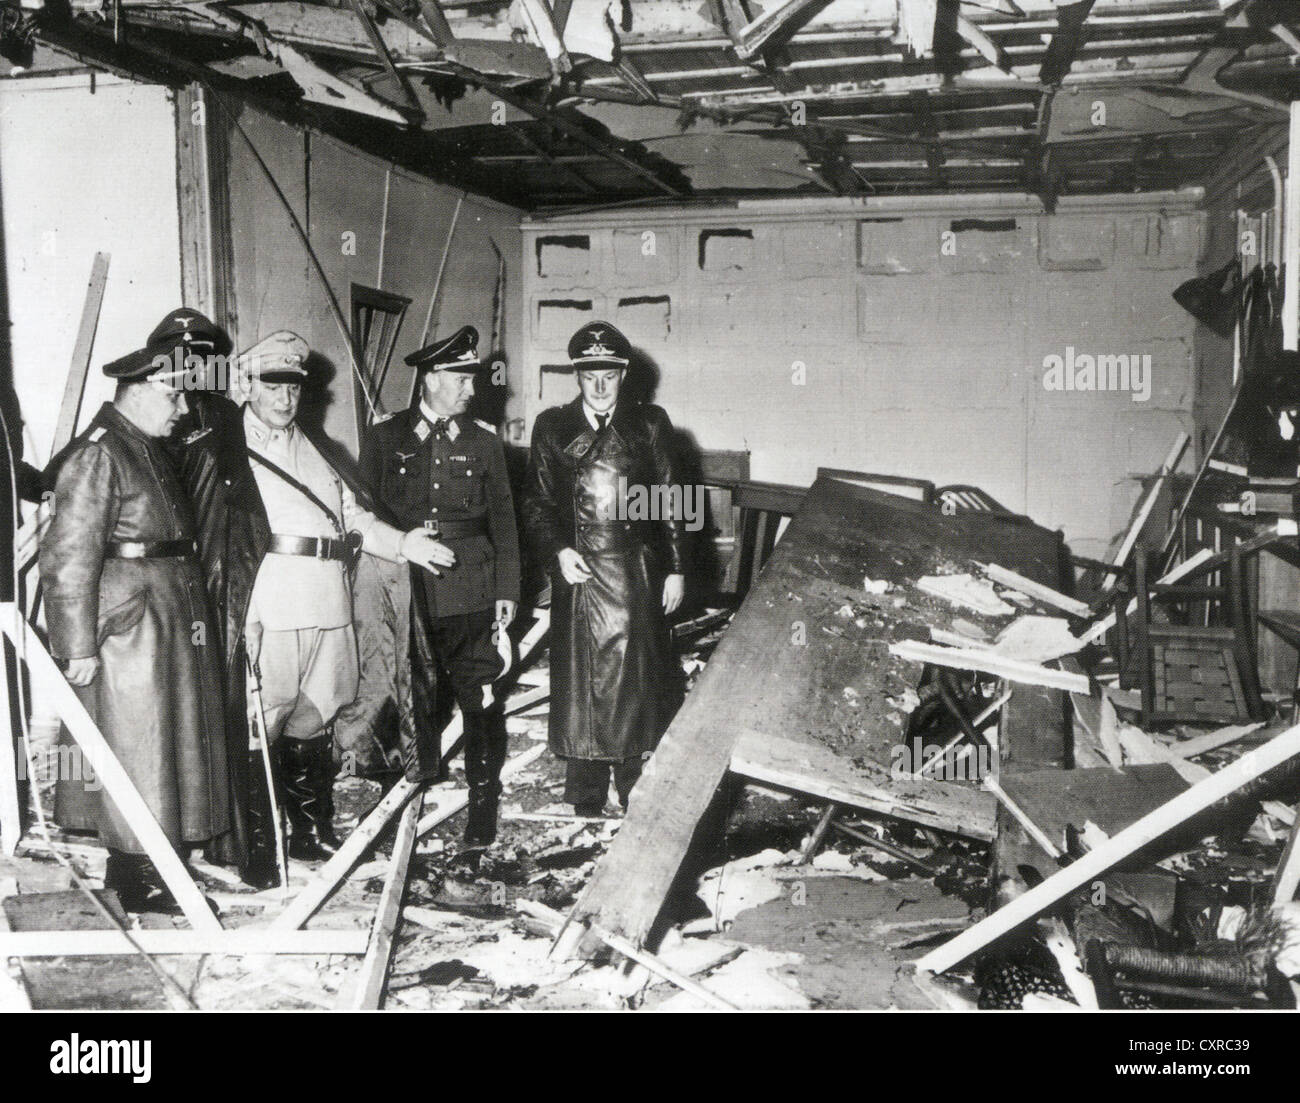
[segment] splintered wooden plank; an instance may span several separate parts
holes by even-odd
[[[396,932],[408,878],[422,802],[413,800],[405,806],[400,819],[387,876],[372,926],[369,944],[361,969],[343,1006],[355,1010],[376,1009],[381,1008],[393,951]]]
[[[940,507],[831,478],[819,478],[807,495],[634,789],[623,825],[574,908],[573,918],[645,945],[698,825],[728,767],[742,733],[826,747],[847,762],[858,756],[888,768],[891,748],[902,740],[905,717],[896,711],[892,722],[876,703],[901,693],[911,673],[888,655],[888,640],[923,627],[950,628],[956,612],[919,597],[910,584],[949,562],[994,562],[1047,585],[1060,585],[1060,535],[991,513],[944,514]],[[892,582],[912,597],[902,612],[886,599],[862,628],[837,613],[847,602],[864,600],[863,577]],[[1063,715],[1038,720],[1062,730]]]
[[[732,754],[731,770],[751,779],[926,826],[984,841],[992,840],[995,832],[996,798],[970,785],[930,780],[907,781],[892,779],[877,782],[872,776],[818,743],[794,741],[751,732],[742,734]]]

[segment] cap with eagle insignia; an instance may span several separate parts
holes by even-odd
[[[302,383],[308,376],[306,364],[310,348],[304,339],[292,331],[282,330],[273,333],[241,353],[239,358],[241,367],[251,377],[266,383]]]
[[[631,347],[626,337],[612,324],[601,321],[593,321],[579,328],[569,342],[567,353],[575,369],[605,367],[626,367],[630,361]]]
[[[483,367],[478,351],[478,332],[474,327],[466,325],[445,340],[428,345],[412,353],[405,358],[405,363],[414,367],[419,371],[432,370],[446,370],[458,372],[473,372]]]
[[[178,308],[169,312],[148,336],[148,346],[153,349],[181,344],[200,355],[210,353],[228,355],[232,349],[232,343],[227,334],[200,312],[183,308]]]
[[[231,341],[223,331],[198,311],[177,308],[168,312],[149,335],[145,346],[104,365],[103,372],[107,377],[130,381],[153,377],[171,380],[185,373],[184,358],[189,356],[226,355],[231,351]],[[183,353],[182,357],[175,356],[178,350]]]

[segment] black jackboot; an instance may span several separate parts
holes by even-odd
[[[280,885],[281,881],[278,861],[273,807],[267,787],[265,768],[260,759],[261,751],[256,751],[249,754],[248,858],[240,870],[241,879],[247,884],[260,890]]]
[[[499,798],[502,791],[500,772],[505,759],[507,736],[503,716],[499,711],[465,715],[465,772],[469,790],[467,821],[464,840],[467,847],[488,847],[495,841]]]
[[[300,740],[283,737],[276,742],[278,770],[290,832],[288,851],[291,857],[305,861],[324,861],[337,851],[340,844],[333,830],[333,807],[332,788],[334,773],[332,758],[332,736],[328,732],[309,740]]]
[[[109,848],[104,880],[104,888],[115,891],[124,910],[134,913],[148,912],[169,915],[181,915],[182,910],[147,855],[129,853]]]

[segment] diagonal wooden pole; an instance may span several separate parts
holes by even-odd
[[[961,934],[916,961],[917,969],[940,973],[950,968],[1053,905],[1084,884],[1105,874],[1124,859],[1265,773],[1300,753],[1300,725],[1282,732],[1267,743],[1206,778],[1154,810]]]
[[[195,931],[221,931],[221,925],[146,803],[86,709],[31,626],[22,618],[17,606],[10,602],[0,604],[0,626],[13,642],[20,655],[49,689],[55,708],[110,797],[154,864]]]
[[[372,926],[368,947],[360,972],[343,1002],[345,1008],[357,1010],[377,1009],[382,1006],[385,987],[394,947],[394,943],[416,838],[416,831],[421,809],[421,802],[411,801],[403,810],[391,859],[390,867]]]

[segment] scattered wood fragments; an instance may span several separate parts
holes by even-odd
[[[941,973],[1036,915],[1078,887],[1109,871],[1120,861],[1279,764],[1300,753],[1300,725],[1286,730],[1263,746],[1246,754],[1232,765],[1208,777],[1146,815],[1110,839],[1105,845],[1094,849],[949,942],[919,959],[916,967]]]

